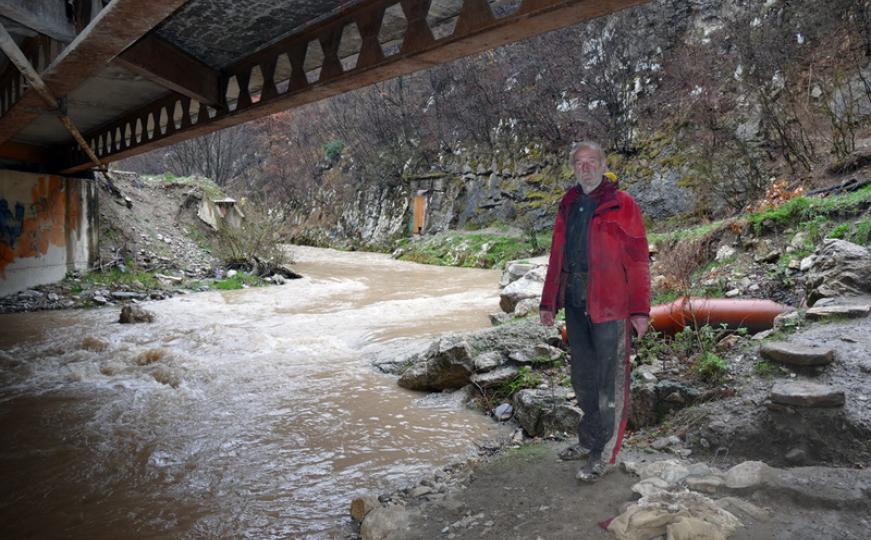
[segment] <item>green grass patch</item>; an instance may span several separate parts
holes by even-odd
[[[773,377],[779,373],[780,371],[779,367],[772,363],[765,361],[761,361],[754,365],[753,371],[757,376],[765,378],[769,378]]]
[[[158,183],[167,185],[199,187],[207,197],[211,199],[225,199],[227,196],[217,184],[211,180],[207,178],[199,176],[177,177],[169,172],[162,175],[143,175],[142,179],[151,183]]]
[[[655,294],[652,299],[652,305],[667,304],[672,302],[682,296],[681,292],[670,290],[660,291]]]
[[[862,245],[871,245],[871,220],[865,219],[855,223],[853,230],[849,237],[852,242]]]
[[[262,286],[265,282],[259,277],[240,272],[233,276],[220,280],[214,281],[213,288],[220,290],[231,290],[242,289],[246,285],[250,287]]]
[[[728,365],[725,360],[718,355],[709,351],[705,351],[699,358],[695,366],[695,371],[700,378],[705,381],[714,383],[722,381],[728,373]]]
[[[96,285],[108,287],[117,286],[124,286],[130,288],[135,288],[139,285],[149,289],[153,289],[162,288],[160,281],[154,276],[154,272],[151,272],[129,269],[124,273],[118,266],[103,272],[93,272],[86,274],[82,277],[83,281]],[[79,287],[80,293],[83,287]]]
[[[480,268],[502,268],[506,262],[542,254],[549,248],[550,234],[544,233],[537,235],[534,240],[525,236],[498,235],[483,233],[449,233],[413,241],[405,238],[396,245],[405,251],[399,259],[426,264]]]
[[[811,197],[797,197],[778,207],[764,211],[751,214],[746,218],[757,233],[762,233],[762,224],[768,221],[779,227],[785,227],[797,225],[808,225],[812,223],[820,223],[819,218],[834,218],[840,216],[856,215],[871,205],[871,186],[866,186],[855,192],[823,198]]]
[[[667,242],[688,240],[702,237],[722,226],[726,220],[719,220],[708,223],[662,233],[648,233],[648,240],[650,244],[658,245]]]

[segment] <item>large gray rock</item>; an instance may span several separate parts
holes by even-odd
[[[820,347],[813,347],[784,342],[771,342],[763,345],[760,349],[760,354],[767,359],[790,365],[803,366],[809,366],[826,365],[832,363],[834,359],[834,350]]]
[[[407,511],[402,508],[394,507],[389,508],[379,507],[369,512],[363,521],[360,532],[362,540],[398,540],[410,537],[409,530],[410,517]]]
[[[474,370],[477,372],[485,372],[496,368],[502,364],[504,360],[502,354],[498,351],[487,351],[474,357],[473,362]]]
[[[504,287],[523,277],[527,273],[536,267],[536,265],[528,262],[511,261],[507,263],[500,280],[500,287]]]
[[[525,389],[516,393],[513,399],[513,404],[515,411],[515,418],[520,425],[530,436],[537,436],[558,435],[564,433],[574,434],[582,414],[581,410],[572,404],[568,399],[568,389],[560,387],[553,389]]]
[[[627,187],[627,191],[635,198],[645,215],[653,220],[665,218],[691,211],[695,205],[693,196],[691,191],[680,186],[679,182],[684,175],[681,171],[674,169],[654,170],[649,182],[639,181]]]
[[[772,402],[791,406],[817,408],[843,406],[845,402],[845,395],[843,390],[830,386],[804,381],[779,383],[771,389],[769,397]]]
[[[841,239],[825,239],[822,244],[814,253],[814,261],[809,270],[806,279],[808,294],[808,304],[812,305],[822,298],[827,297],[858,295],[871,292],[871,251],[861,246]]]
[[[519,369],[514,366],[504,366],[485,373],[477,373],[471,376],[470,381],[481,388],[490,388],[500,386],[513,380],[519,374]]]
[[[406,389],[428,391],[460,388],[469,383],[470,377],[475,370],[472,350],[467,342],[460,338],[441,338],[434,343],[423,356],[423,360],[414,364],[406,370],[398,380],[398,384]]]
[[[547,271],[546,267],[538,267],[526,273],[522,278],[511,283],[504,288],[500,295],[500,307],[507,313],[512,313],[519,302],[526,299],[540,299],[543,288],[544,279]]]

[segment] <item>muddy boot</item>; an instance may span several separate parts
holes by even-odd
[[[603,476],[612,470],[613,466],[607,463],[603,460],[601,455],[591,454],[582,467],[580,467],[576,475],[576,479],[585,483],[593,483],[597,481]]]
[[[558,455],[559,460],[564,461],[569,461],[580,460],[589,456],[591,452],[589,449],[579,444],[574,444],[562,450]]]

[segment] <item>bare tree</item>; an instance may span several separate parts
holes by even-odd
[[[183,176],[198,174],[209,178],[221,187],[226,186],[245,172],[253,162],[255,147],[245,125],[228,128],[175,144],[168,149],[165,161],[170,172]]]

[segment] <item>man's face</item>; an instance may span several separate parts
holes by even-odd
[[[584,191],[588,193],[598,186],[605,171],[605,166],[599,154],[596,150],[588,148],[581,148],[574,154],[574,171],[577,181],[581,186]]]

